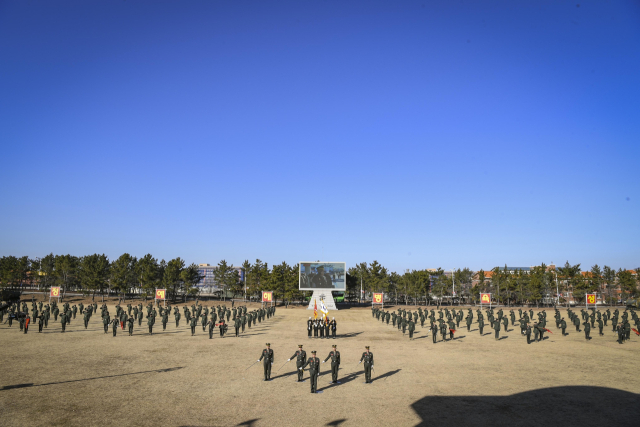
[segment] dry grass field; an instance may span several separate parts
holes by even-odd
[[[18,325],[0,324],[1,371],[0,382],[0,426],[116,425],[190,426],[389,425],[577,425],[640,426],[640,383],[636,366],[640,356],[640,338],[632,334],[631,341],[619,346],[609,326],[602,338],[594,330],[588,343],[582,334],[569,327],[570,336],[562,337],[552,321],[549,327],[553,332],[545,341],[528,345],[516,326],[496,341],[488,327],[480,337],[475,322],[470,333],[461,327],[455,340],[433,344],[430,335],[418,325],[413,342],[396,329],[373,320],[369,309],[355,308],[330,313],[338,322],[338,339],[307,339],[305,327],[310,310],[278,308],[275,317],[246,331],[239,339],[230,334],[222,340],[216,331],[211,341],[199,326],[193,338],[183,318],[177,330],[172,316],[165,333],[157,322],[154,335],[148,336],[146,325],[136,326],[133,337],[124,332],[104,334],[99,315],[94,315],[86,331],[79,315],[62,335],[59,323],[51,323],[41,335],[34,324],[26,335],[18,332]],[[323,360],[335,343],[342,354],[341,384],[332,385],[328,363],[323,365],[318,387],[322,393],[310,394],[309,380],[296,384],[294,360],[275,373],[297,348],[302,343],[309,354],[314,349]],[[267,341],[276,353],[271,382],[263,382],[261,363],[246,370],[259,356]],[[357,364],[366,344],[375,355],[374,383],[365,385],[362,365]],[[109,310],[113,315],[115,302],[109,302]]]

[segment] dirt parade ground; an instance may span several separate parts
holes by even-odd
[[[639,426],[640,420],[640,383],[636,366],[640,357],[640,339],[633,332],[628,342],[619,345],[609,323],[602,336],[592,329],[590,342],[570,324],[564,338],[553,322],[553,309],[547,312],[549,333],[542,342],[528,344],[517,325],[501,331],[498,342],[489,326],[480,337],[475,317],[470,333],[462,321],[454,340],[433,344],[427,321],[422,329],[418,324],[413,341],[391,326],[374,319],[369,308],[351,308],[329,313],[338,323],[336,339],[307,338],[306,322],[313,310],[278,307],[275,316],[249,329],[237,339],[232,327],[223,339],[216,330],[211,340],[199,324],[193,337],[184,317],[177,329],[172,315],[165,332],[158,321],[151,336],[144,320],[141,327],[136,322],[133,336],[119,329],[116,337],[104,333],[99,314],[94,314],[86,331],[80,314],[61,334],[61,324],[52,320],[41,334],[33,323],[26,335],[20,332],[18,323],[0,325],[1,370],[0,385],[0,426],[114,425],[171,426],[243,426],[456,425],[576,425]],[[307,371],[303,383],[296,382],[295,359],[281,367],[294,353],[300,343],[310,356],[313,349],[323,361],[335,343],[341,353],[340,384],[331,384],[330,361],[322,365],[317,394],[311,394]],[[262,362],[254,365],[268,341],[275,355],[271,381],[264,382]],[[358,363],[367,344],[375,357],[373,383],[365,384],[363,365]],[[115,314],[115,301],[108,302],[110,314]],[[203,302],[210,307],[221,302]]]

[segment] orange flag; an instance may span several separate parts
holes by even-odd
[[[317,319],[317,302],[314,298],[314,319]]]

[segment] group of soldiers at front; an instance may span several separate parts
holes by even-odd
[[[311,352],[312,356],[307,359],[307,354],[302,345],[298,345],[298,349],[294,353],[280,368],[281,369],[287,363],[292,360],[296,361],[297,382],[303,382],[304,369],[308,367],[310,378],[311,393],[317,393],[317,387],[318,377],[320,373],[320,364],[326,362],[331,358],[331,364],[332,384],[338,384],[338,374],[341,361],[340,353],[337,349],[337,345],[332,345],[332,349],[324,360],[322,361],[316,356],[317,352],[315,350]],[[260,357],[255,363],[263,362],[264,381],[270,381],[272,366],[275,360],[274,355],[274,351],[270,348],[270,343],[266,343],[266,347],[262,352]],[[370,350],[370,346],[366,346],[359,363],[364,363],[365,383],[372,383],[371,372],[374,368],[374,363],[373,354]]]
[[[185,305],[183,309],[185,319],[191,330],[192,337],[196,332],[196,328],[200,322],[203,332],[208,328],[209,338],[212,339],[215,326],[219,327],[220,338],[224,336],[228,329],[227,323],[232,320],[236,337],[245,332],[245,327],[256,326],[256,322],[261,322],[274,316],[276,310],[274,306],[248,311],[246,306],[228,308],[224,305],[208,308],[196,303],[189,308]],[[61,332],[65,332],[67,325],[79,314],[83,316],[85,330],[87,328],[92,315],[98,311],[98,305],[94,303],[86,306],[82,303],[71,306],[67,301],[59,307],[55,300],[48,304],[31,302],[31,314],[26,302],[17,302],[10,305],[0,311],[0,323],[6,314],[8,323],[11,328],[14,319],[20,323],[20,330],[27,334],[31,319],[38,320],[38,332],[42,332],[43,328],[47,328],[51,316],[57,322],[60,316]],[[164,331],[171,315],[171,303],[164,307],[158,305],[158,311],[151,302],[146,307],[146,316],[142,303],[134,306],[128,304],[125,309],[118,304],[115,308],[116,312],[112,319],[105,303],[100,307],[102,323],[106,335],[110,325],[115,338],[119,326],[124,332],[126,326],[131,337],[136,320],[141,327],[144,317],[146,317],[149,334],[152,334],[157,317],[159,317]],[[182,316],[177,306],[172,308],[177,329]]]
[[[400,308],[393,312],[385,311],[373,305],[372,310],[372,316],[386,324],[390,323],[404,334],[408,331],[410,340],[413,336],[418,320],[424,329],[425,320],[429,320],[433,343],[437,342],[438,332],[442,337],[442,341],[447,341],[447,334],[451,340],[464,317],[469,332],[474,319],[473,310],[469,307],[466,318],[462,309],[457,310],[445,308],[438,311],[438,319],[436,319],[435,310],[424,310],[420,307],[413,312]],[[632,330],[639,336],[640,320],[635,311],[625,311],[619,318],[619,310],[615,309],[613,316],[608,308],[604,315],[593,307],[590,314],[585,308],[580,311],[583,322],[571,309],[567,309],[568,315],[578,332],[580,332],[580,324],[584,325],[585,339],[590,340],[590,331],[597,319],[600,335],[609,318],[612,322],[613,329],[618,335],[618,342],[622,343],[630,338],[630,334]],[[537,312],[537,321],[530,321],[535,317],[532,308],[528,311],[519,309],[519,322],[521,335],[526,336],[527,343],[543,341],[545,332],[552,332],[546,326],[546,311]],[[494,332],[494,339],[499,341],[501,326],[506,333],[509,323],[509,319],[502,309],[495,311],[491,308],[486,310],[487,320]],[[565,336],[566,323],[559,310],[555,308],[556,327],[562,330],[562,335]],[[476,309],[479,334],[484,335],[485,320],[482,310]],[[512,308],[509,313],[512,326],[516,324],[516,315]],[[629,313],[635,324],[637,329],[630,328]],[[534,339],[530,339],[533,333]]]

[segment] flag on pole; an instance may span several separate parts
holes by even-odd
[[[314,301],[314,320],[317,319],[317,302],[315,298]]]
[[[320,310],[323,314],[323,319],[328,314],[328,310],[325,305],[323,300],[321,300],[320,303]]]

